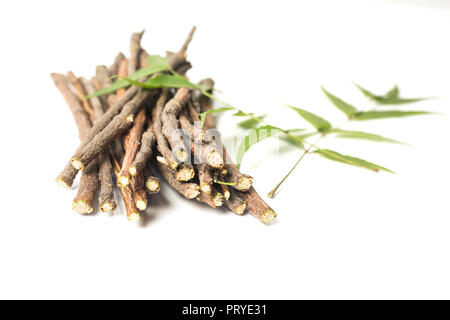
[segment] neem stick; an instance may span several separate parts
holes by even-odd
[[[113,211],[116,207],[116,203],[114,197],[114,193],[113,189],[114,185],[112,177],[112,166],[109,154],[105,153],[100,156],[99,175],[100,189],[98,198],[100,211],[104,212],[108,212]],[[103,115],[104,111],[101,101],[98,97],[94,97],[90,99],[94,114],[94,117],[97,119]],[[90,82],[83,78],[81,78],[81,81],[88,94],[91,94],[96,92],[95,88]]]

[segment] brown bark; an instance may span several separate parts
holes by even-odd
[[[152,125],[151,125],[150,120],[148,123],[149,125],[146,131],[142,135],[139,152],[137,153],[133,162],[130,166],[129,169],[130,174],[133,176],[142,171],[146,165],[146,161],[152,156],[153,148],[156,140]]]
[[[172,152],[166,139],[162,132],[162,127],[161,116],[165,105],[169,98],[169,93],[168,89],[162,89],[161,94],[157,101],[156,106],[153,111],[154,116],[153,117],[153,123],[154,131],[157,143],[157,148],[168,164],[172,170],[176,169],[179,163],[173,158]]]
[[[213,179],[210,168],[205,164],[200,164],[196,166],[198,172],[200,187],[201,191],[205,193],[210,194],[212,191]]]
[[[236,191],[239,197],[244,200],[247,204],[248,211],[254,216],[264,223],[269,225],[277,216],[273,209],[266,204],[253,187],[251,187],[248,191],[242,192]]]
[[[120,114],[114,117],[112,121],[87,144],[80,148],[71,159],[72,164],[77,170],[82,170],[95,158],[105,150],[114,139],[116,137],[122,133],[131,126],[134,121],[134,116],[141,108],[146,100],[149,96],[150,92],[140,90],[136,96],[124,106]],[[108,110],[105,115],[110,111]]]
[[[125,186],[130,182],[130,178],[129,167],[133,162],[138,151],[144,127],[146,120],[145,109],[141,109],[138,114],[132,127],[129,133],[124,140],[128,140],[125,146],[125,156],[123,160],[120,174],[119,183]]]
[[[189,95],[189,90],[186,88],[180,88],[175,95],[165,106],[161,114],[162,132],[168,141],[171,148],[175,155],[176,159],[180,162],[186,161],[189,155],[188,150],[184,143],[183,138],[179,132],[179,126],[178,117],[182,109],[188,101]]]
[[[140,216],[139,211],[135,204],[134,197],[132,190],[130,185],[124,187],[118,186],[120,192],[123,200],[126,212],[127,219],[130,221],[135,221],[140,219]],[[120,171],[120,166],[118,161],[114,156],[112,161],[114,168],[114,172],[117,178]]]
[[[100,189],[98,198],[100,211],[104,212],[108,212],[113,211],[116,207],[116,203],[114,197],[114,190],[113,192],[114,185],[112,175],[112,167],[110,158],[108,154],[104,153],[105,154],[100,155],[99,168],[99,174],[98,176],[100,184]],[[89,100],[94,113],[94,119],[99,119],[104,113],[104,109],[99,97],[94,97]],[[96,92],[96,90],[93,85],[83,78],[80,79],[85,89],[87,94],[92,94]]]
[[[230,197],[230,198],[225,200],[224,203],[227,208],[231,211],[239,215],[242,215],[245,211],[247,207],[247,205],[245,201],[235,193],[233,193]]]
[[[85,95],[86,97],[86,92],[84,87],[81,82],[80,79],[77,78],[72,71],[67,72],[67,77],[71,83],[78,97],[82,104],[83,108],[90,117],[92,120],[94,117],[94,112],[88,100],[84,99]]]
[[[98,165],[93,165],[90,169],[82,173],[77,194],[74,199],[72,205],[73,210],[81,214],[90,214],[93,210],[93,202],[97,192],[99,182],[98,169]],[[82,103],[82,107],[89,116],[92,122],[94,121],[95,115],[90,102],[86,100],[82,100],[87,94],[81,79],[77,78],[72,72],[68,72],[67,77],[74,88],[79,98]]]
[[[224,202],[224,199],[222,194],[218,192],[215,192],[211,194],[205,193],[202,192],[196,199],[200,202],[204,203],[208,205],[213,208],[216,208],[222,206]]]
[[[128,74],[127,72],[128,68],[128,64],[129,60],[127,59],[123,59],[120,63],[118,69],[118,71],[117,78],[120,79],[127,76]],[[121,88],[116,91],[116,97],[119,98],[125,94],[126,88]]]
[[[88,114],[84,110],[80,102],[70,89],[68,81],[63,74],[52,73],[51,77],[69,107],[70,111],[71,111],[78,129],[78,132],[80,140],[83,141],[87,138],[87,133],[91,125]],[[67,187],[71,187],[75,178],[77,174],[77,170],[72,167],[72,169],[70,162],[59,175],[56,179],[57,182],[62,185]]]
[[[128,63],[127,71],[129,75],[133,74],[138,68],[139,64],[139,57],[141,50],[141,46],[140,42],[145,30],[141,31],[141,32],[132,34],[130,44],[130,55]]]
[[[124,54],[120,52],[115,58],[113,64],[107,70],[110,74],[111,75],[117,75],[118,71],[119,63],[120,65],[121,61],[125,59],[125,55]]]
[[[147,207],[147,198],[145,186],[145,181],[144,177],[143,172],[140,172],[140,173],[136,175],[131,178],[131,187],[133,192],[135,205],[141,211],[146,209]]]

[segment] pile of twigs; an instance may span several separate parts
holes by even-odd
[[[160,192],[160,180],[154,174],[163,177],[171,187],[188,199],[195,199],[215,208],[224,206],[236,214],[242,214],[247,210],[264,223],[271,223],[277,215],[261,198],[252,186],[253,178],[240,172],[229,158],[218,133],[212,115],[208,114],[203,125],[197,125],[200,121],[199,114],[212,109],[212,101],[198,90],[185,88],[169,88],[145,89],[134,86],[119,89],[113,93],[85,98],[112,84],[115,80],[133,73],[140,68],[146,67],[148,54],[140,45],[143,32],[133,34],[131,38],[130,54],[127,59],[121,52],[110,67],[97,66],[95,76],[90,79],[78,78],[70,71],[65,75],[52,72],[51,77],[71,110],[77,126],[81,144],[56,180],[62,185],[71,188],[78,171],[82,171],[77,194],[72,205],[73,210],[81,214],[91,214],[94,210],[94,199],[98,192],[98,203],[100,212],[109,212],[115,210],[114,186],[119,188],[129,220],[137,220],[147,207],[147,197]],[[191,67],[186,52],[194,31],[194,27],[180,50],[174,53],[168,51],[167,58],[172,70],[184,76]],[[210,78],[199,82],[212,93],[214,83]]]

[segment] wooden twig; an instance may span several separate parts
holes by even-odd
[[[52,72],[51,77],[69,107],[70,111],[71,111],[78,129],[80,141],[84,141],[87,137],[87,133],[91,125],[88,114],[84,110],[80,102],[70,89],[68,81],[63,74],[53,73]],[[75,178],[77,174],[77,170],[72,167],[72,169],[70,162],[59,175],[56,179],[58,183],[66,187],[71,187]]]
[[[163,110],[161,116],[162,128],[162,132],[168,141],[171,148],[175,155],[176,159],[180,162],[185,162],[189,155],[187,148],[184,143],[183,138],[180,134],[179,126],[178,117],[182,109],[188,101],[189,95],[189,90],[186,88],[180,88],[172,99],[168,101]]]
[[[95,158],[105,150],[114,139],[116,137],[122,133],[127,129],[130,128],[134,121],[134,115],[140,110],[144,103],[148,98],[150,94],[148,91],[139,90],[138,94],[124,106],[120,114],[114,117],[112,121],[88,143],[75,153],[71,160],[73,166],[78,170],[82,170]],[[123,98],[122,96],[119,100]]]
[[[110,76],[111,75],[117,75],[118,71],[119,63],[120,65],[121,61],[125,59],[125,55],[124,54],[120,52],[115,58],[113,64],[106,70],[109,71]]]
[[[205,193],[210,194],[212,191],[213,179],[210,168],[206,165],[208,164],[203,163],[203,164],[196,165],[198,173],[200,186],[201,191]]]
[[[208,205],[213,208],[215,208],[219,207],[223,205],[224,201],[223,195],[219,192],[215,192],[211,194],[205,193],[202,192],[196,199],[200,202],[204,203]]]
[[[128,63],[128,68],[127,70],[129,75],[133,74],[137,69],[139,65],[139,57],[141,50],[141,46],[140,42],[145,30],[142,31],[137,33],[133,33],[131,37],[130,48],[130,55]]]
[[[235,193],[231,194],[230,198],[225,200],[224,203],[227,208],[231,211],[239,215],[242,215],[245,211],[247,207],[247,205],[245,201]]]
[[[132,164],[139,149],[140,143],[146,120],[145,109],[141,109],[138,114],[132,127],[129,133],[125,138],[127,142],[125,145],[125,156],[122,163],[121,170],[119,175],[119,179],[118,183],[125,186],[130,182],[130,177],[129,168],[131,164]]]
[[[153,163],[160,173],[169,184],[173,188],[187,199],[192,199],[197,197],[200,193],[200,189],[198,184],[193,183],[181,182],[176,179],[172,171],[168,166],[161,163],[155,160]]]
[[[154,194],[159,192],[160,190],[160,180],[159,178],[152,175],[149,167],[148,165],[144,167],[142,171],[144,175],[145,181],[145,186],[149,194]]]
[[[130,221],[135,221],[140,219],[140,216],[139,211],[135,204],[133,193],[130,185],[128,185],[124,187],[118,186],[120,192],[123,200],[126,212],[127,219]],[[121,159],[117,159],[114,157],[112,157],[113,161],[112,160],[113,164],[114,172],[117,178],[120,171],[120,167],[119,160]]]
[[[141,172],[131,178],[131,186],[133,193],[134,197],[134,201],[137,208],[142,211],[146,209],[147,207],[147,197],[146,193],[145,180],[143,172]]]
[[[114,197],[114,193],[113,189],[114,185],[112,175],[112,166],[109,154],[105,153],[100,156],[101,158],[99,162],[99,174],[100,190],[98,199],[100,211],[104,212],[108,212],[113,211],[116,207],[116,203]],[[98,97],[94,97],[89,100],[94,113],[94,119],[98,119],[104,114],[104,110],[101,101]],[[95,93],[96,89],[90,82],[83,78],[80,79],[88,95]]]
[[[261,221],[266,224],[270,224],[277,216],[274,210],[269,206],[264,201],[252,186],[248,191],[242,192],[236,191],[239,197],[244,200],[247,204],[248,209],[250,213]]]
[[[171,150],[166,138],[162,132],[162,124],[161,117],[164,107],[166,103],[169,99],[169,93],[168,89],[162,89],[161,94],[158,99],[156,105],[153,111],[154,116],[153,117],[154,121],[153,122],[154,131],[157,143],[157,148],[168,164],[173,171],[178,167],[178,162],[174,158]]]
[[[137,153],[133,162],[129,168],[129,173],[134,177],[137,173],[142,171],[145,166],[146,168],[146,161],[152,156],[153,148],[154,144],[155,146],[156,138],[150,121],[148,121],[148,127],[142,135],[139,152]]]

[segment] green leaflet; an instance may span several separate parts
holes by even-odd
[[[391,110],[383,111],[373,110],[369,110],[371,111],[362,112],[358,112],[354,117],[354,119],[360,121],[377,119],[394,118],[395,118],[420,115],[433,114],[432,112],[424,111],[411,111]]]
[[[183,76],[175,74],[176,75],[162,74],[151,78],[146,81],[142,83],[134,80],[130,78],[126,77],[124,79],[133,85],[148,89],[163,88],[183,88],[181,87],[187,88],[198,89],[199,87],[188,80]]]
[[[405,144],[405,143],[388,138],[375,134],[358,131],[351,131],[338,129],[334,129],[330,132],[335,133],[336,133],[336,137],[341,138],[360,139],[374,141],[379,142],[396,143],[401,144]]]
[[[385,96],[387,99],[391,99],[398,98],[399,94],[399,89],[397,85],[393,85],[395,86],[385,94]]]
[[[167,59],[159,55],[148,55],[147,59],[148,65],[150,68],[153,67],[158,67],[162,69],[163,70],[169,70],[170,68],[170,64]]]
[[[264,114],[264,115],[259,116],[242,121],[237,124],[240,127],[246,129],[252,129],[257,127],[267,115],[268,114]],[[235,113],[234,115],[236,115]]]
[[[199,114],[201,121],[201,122],[202,128],[206,119],[207,115],[214,113],[219,113],[230,110],[235,110],[235,108],[233,107],[223,107],[219,108],[211,109],[205,112]]]
[[[341,154],[335,151],[327,149],[318,149],[313,152],[316,153],[327,159],[347,164],[367,169],[376,172],[380,171],[380,170],[392,173],[394,172],[386,168],[367,161],[362,159],[346,155]]]
[[[283,131],[279,128],[268,125],[266,126],[262,126],[258,128],[254,129],[249,133],[242,139],[237,151],[237,157],[236,155],[237,167],[239,168],[245,153],[254,145],[257,143],[275,135]]]
[[[246,113],[240,110],[238,111],[232,115],[234,116],[245,117],[249,116],[253,116],[255,114],[253,113]]]
[[[321,87],[322,90],[329,100],[340,110],[350,118],[352,118],[358,111],[356,108],[337,97],[333,95],[329,92],[323,87]]]
[[[366,89],[355,83],[355,85],[365,96],[374,101],[378,104],[383,105],[395,105],[411,103],[417,102],[429,99],[430,98],[399,98],[399,89],[397,85],[396,85],[384,95],[380,96],[381,95],[376,95]]]
[[[167,59],[157,55],[150,55],[148,58],[149,66],[138,70],[127,78],[136,81],[144,77],[149,76],[155,73],[171,69]],[[130,81],[123,79],[119,79],[112,84],[108,87],[100,90],[95,93],[96,94],[89,95],[84,98],[88,99],[95,96],[99,96],[117,91],[119,89],[127,87],[130,85]]]
[[[301,117],[312,125],[320,132],[324,132],[329,131],[332,127],[331,123],[327,121],[321,117],[314,114],[303,109],[302,109],[288,105],[286,106],[298,113]]]

